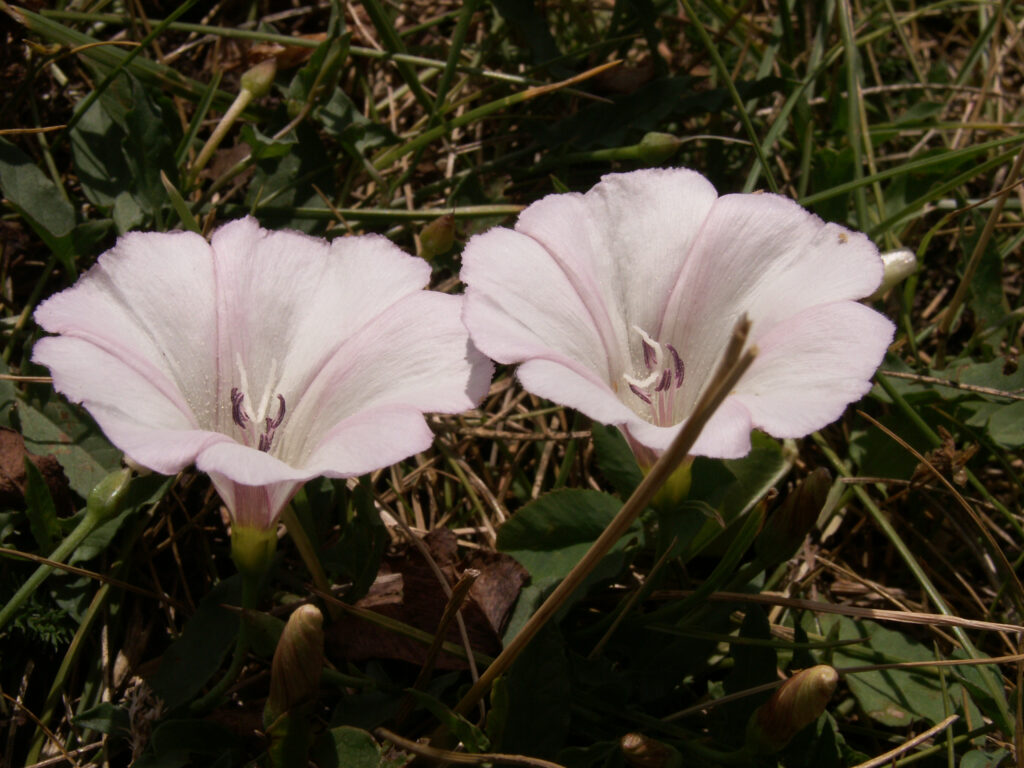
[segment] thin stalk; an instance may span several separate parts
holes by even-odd
[[[461,9],[458,23],[449,44],[449,52],[445,67],[437,84],[431,119],[437,121],[441,114],[453,79],[472,18],[479,4],[479,0],[466,0]]]
[[[407,54],[407,49],[396,31],[392,22],[379,0],[362,0],[361,4],[380,35],[384,46],[390,54]],[[394,61],[403,79],[416,99],[428,112],[433,110],[435,103],[426,92],[416,72],[408,61],[395,59]]]
[[[752,144],[758,160],[764,172],[766,182],[772,192],[778,193],[779,189],[764,152],[761,143],[725,63],[718,51],[716,46],[688,0],[679,0],[710,56],[737,109],[741,122],[748,137]]]
[[[242,574],[242,610],[236,642],[229,667],[215,686],[202,697],[190,704],[190,711],[197,715],[207,713],[221,702],[225,693],[236,680],[244,665],[250,646],[248,623],[244,612],[255,609],[258,597],[261,577],[251,574]]]
[[[97,513],[87,509],[82,519],[71,533],[50,553],[48,560],[54,563],[63,564],[75,551],[82,542],[101,524],[109,519],[106,513]],[[44,564],[39,566],[0,610],[0,630],[2,630],[18,611],[23,604],[55,569],[54,565]]]
[[[65,138],[70,136],[71,131],[78,122],[119,74],[162,33],[175,20],[182,15],[194,5],[197,0],[186,0],[181,3],[163,20],[154,26],[152,30],[139,44],[128,51],[124,57],[104,78],[78,105],[55,142],[55,148]]]
[[[912,553],[890,522],[887,516],[874,502],[862,485],[853,485],[853,491],[875,524],[893,546],[938,613],[950,617],[956,616],[914,557]],[[1002,728],[1013,721],[1002,694],[1002,686],[998,683],[999,668],[994,666],[995,676],[980,664],[977,668],[981,674],[987,691],[999,710]],[[812,438],[839,476],[852,477],[849,466],[831,448],[820,433],[813,433]],[[981,658],[981,654],[961,626],[953,625],[952,630],[967,653],[975,658]]]
[[[443,124],[419,133],[416,137],[402,145],[385,151],[373,161],[373,166],[379,170],[389,168],[399,159],[407,154],[414,152],[447,134],[454,128],[471,123],[495,113],[544,94],[551,93],[591,78],[611,68],[619,65],[620,61],[614,61],[593,68],[571,78],[552,84],[534,87],[496,100],[469,111]]]
[[[299,552],[301,558],[310,574],[317,589],[326,593],[331,593],[331,585],[313,544],[292,506],[288,503],[282,513],[281,518],[289,535]],[[339,609],[333,603],[327,602],[328,612],[333,620],[339,616]]]
[[[840,0],[838,18],[846,61],[845,65],[846,73],[847,96],[846,105],[848,141],[853,153],[853,172],[855,181],[862,181],[864,174],[863,146],[866,138],[861,132],[862,124],[860,115],[861,93],[859,74],[860,70],[860,63],[857,46],[854,38],[852,12],[849,0]],[[858,185],[853,192],[859,227],[865,230],[868,226],[868,208],[864,185]]]
[[[758,350],[754,346],[741,354],[749,332],[749,323],[744,316],[738,324],[715,375],[677,436],[617,514],[579,562],[544,602],[455,707],[456,713],[465,715],[489,690],[495,679],[506,672],[515,660],[537,633],[558,610],[625,533],[688,454],[708,421],[755,359]],[[444,732],[443,726],[434,736],[438,741]]]
[[[942,369],[945,364],[946,345],[954,317],[966,297],[968,290],[1001,215],[1007,198],[1013,189],[1024,164],[1024,151],[1020,151],[1017,156],[1006,179],[1003,191],[996,200],[991,210],[981,233],[970,256],[962,278],[953,296],[942,313],[937,331],[937,348],[935,358],[935,368]]]

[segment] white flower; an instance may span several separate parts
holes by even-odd
[[[349,477],[386,466],[427,448],[433,438],[423,412],[457,412],[473,406],[486,393],[491,367],[471,345],[460,317],[462,298],[424,290],[431,268],[379,236],[345,237],[331,243],[291,231],[269,232],[248,217],[220,227],[209,241],[189,232],[127,234],[72,287],[47,300],[35,311],[36,322],[55,335],[38,341],[32,360],[50,368],[56,389],[87,408],[111,441],[136,463],[170,475],[192,463],[208,473],[239,526],[268,529],[302,482],[317,476]]]
[[[758,345],[759,357],[704,429],[692,452],[711,457],[736,458],[749,452],[752,427],[779,437],[800,437],[828,424],[870,389],[870,379],[893,336],[893,323],[855,300],[871,294],[882,278],[883,266],[876,249],[865,236],[819,219],[789,199],[769,194],[718,195],[705,177],[687,169],[661,169],[609,175],[586,194],[552,194],[522,211],[514,231],[498,227],[471,239],[465,250],[461,277],[467,286],[464,318],[475,344],[493,359],[506,364],[519,363],[518,375],[527,391],[579,410],[599,422],[619,425],[641,457],[665,450],[688,416],[713,372],[737,320],[745,313],[753,323],[749,343]]]

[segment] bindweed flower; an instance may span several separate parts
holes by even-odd
[[[433,437],[423,412],[458,412],[474,405],[487,390],[491,365],[472,347],[460,318],[462,298],[424,290],[431,268],[379,236],[344,237],[330,242],[289,231],[270,232],[249,217],[218,228],[209,242],[193,232],[129,233],[72,287],[50,298],[35,311],[36,322],[55,335],[37,341],[32,360],[50,368],[56,390],[86,407],[110,440],[137,464],[170,475],[193,463],[211,476],[237,527],[267,531],[303,481],[319,476],[355,477],[427,449]]]
[[[837,419],[847,404],[863,396],[894,332],[891,321],[855,301],[873,292],[884,272],[877,250],[864,235],[824,222],[787,198],[769,194],[738,194],[719,197],[705,177],[687,169],[661,169],[609,175],[586,194],[556,194],[540,200],[521,212],[515,230],[497,228],[472,238],[465,250],[461,278],[467,285],[464,317],[475,344],[493,359],[506,364],[519,363],[518,375],[526,390],[622,429],[642,464],[648,464],[671,443],[711,378],[738,319],[745,313],[753,324],[748,344],[757,344],[759,356],[701,433],[692,454],[731,459],[748,453],[752,427],[781,438],[803,436]]]

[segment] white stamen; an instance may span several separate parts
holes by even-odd
[[[664,353],[660,344],[652,339],[643,329],[636,325],[632,325],[633,329],[640,335],[643,341],[653,349],[655,357],[655,363],[654,368],[659,368],[662,362]]]
[[[658,380],[660,378],[661,372],[656,370],[644,379],[638,379],[628,374],[624,373],[623,378],[626,382],[641,389],[645,390],[653,386]]]
[[[277,372],[278,362],[276,358],[272,358],[269,374],[266,379],[266,385],[258,406],[255,419],[256,423],[264,423],[270,403],[274,393],[277,382]]]

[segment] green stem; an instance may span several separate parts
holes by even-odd
[[[303,561],[310,573],[317,588],[327,594],[331,594],[331,586],[314,546],[305,529],[291,505],[289,503],[282,512],[281,518]],[[328,609],[333,619],[337,617],[337,607],[332,603],[328,603]]]
[[[54,563],[63,564],[96,527],[107,519],[106,515],[87,510],[82,519],[75,528],[57,547],[47,558]],[[0,610],[0,631],[10,621],[24,603],[55,568],[53,565],[45,564],[39,566],[35,571],[21,586],[10,600]]]
[[[435,127],[421,132],[414,138],[404,144],[384,152],[373,161],[373,166],[380,171],[390,167],[399,159],[405,155],[414,152],[447,134],[456,127],[472,123],[482,118],[541,95],[556,91],[590,78],[618,64],[618,61],[593,68],[579,75],[557,83],[530,88],[488,103]]]
[[[196,715],[206,714],[219,704],[227,690],[237,679],[246,659],[250,643],[246,612],[255,608],[258,598],[262,576],[249,573],[242,573],[242,610],[236,642],[229,667],[216,685],[201,698],[193,702],[190,706],[191,712]]]
[[[717,70],[735,105],[740,119],[746,133],[752,144],[758,160],[763,169],[766,181],[771,191],[778,194],[779,188],[761,146],[761,142],[754,128],[741,97],[732,79],[727,66],[719,53],[715,44],[697,15],[688,0],[680,0],[682,7],[713,61]]]

